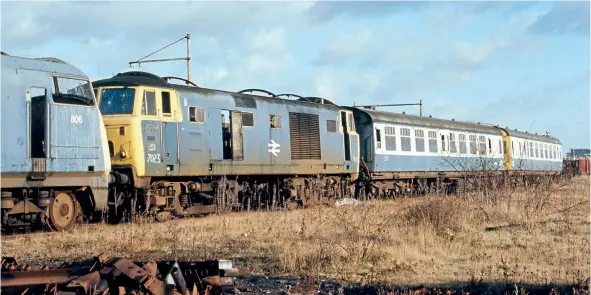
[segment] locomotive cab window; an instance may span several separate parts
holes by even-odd
[[[142,110],[141,114],[144,115],[155,116],[156,114],[156,106],[155,95],[155,91],[149,91],[145,90],[144,93],[142,105]]]
[[[89,82],[86,80],[77,79],[61,77],[53,77],[53,91],[52,98],[55,103],[77,105],[93,106],[95,102],[94,103],[94,99]]]
[[[170,116],[172,112],[171,110],[171,106],[170,93],[168,92],[163,92],[161,93],[162,101],[162,111],[163,115],[168,116]]]
[[[101,114],[105,115],[126,114],[132,114],[133,112],[135,96],[135,89],[131,88],[110,88],[101,90],[100,108]]]
[[[189,121],[192,122],[201,124],[205,123],[205,109],[201,107],[189,107]]]

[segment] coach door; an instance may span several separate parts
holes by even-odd
[[[49,126],[49,115],[47,97],[47,91],[45,88],[37,87],[31,87],[26,94],[27,111],[28,139],[28,153],[31,160],[31,170],[34,174],[46,172],[46,160],[49,150],[48,152],[50,133]],[[38,175],[41,179],[45,179],[44,175]]]
[[[166,91],[161,91],[160,95],[161,107],[160,115],[161,123],[161,141],[162,161],[164,165],[166,175],[178,175],[180,166],[179,149],[178,140],[179,142],[179,124],[180,118],[178,100],[171,97],[173,93]]]

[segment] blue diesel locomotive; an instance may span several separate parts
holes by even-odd
[[[28,58],[12,56],[2,52],[1,59],[2,69],[1,92],[1,209],[3,229],[18,226],[47,225],[56,230],[68,229],[81,217],[100,218],[103,209],[107,207],[109,173],[111,165],[107,146],[106,133],[100,112],[96,103],[89,78],[74,66],[55,58]]]
[[[113,205],[132,205],[134,210],[152,213],[162,220],[174,215],[190,215],[214,212],[222,207],[269,207],[277,206],[298,207],[344,194],[352,194],[352,184],[358,176],[359,145],[352,111],[338,106],[329,101],[317,98],[286,99],[268,92],[264,95],[248,95],[248,91],[232,92],[168,83],[169,77],[162,78],[145,72],[127,72],[93,83],[106,127],[113,172],[121,180],[111,187]],[[319,185],[327,192],[322,196],[311,193]]]

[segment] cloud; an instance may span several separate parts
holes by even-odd
[[[409,1],[376,2],[372,1],[349,1],[345,2],[325,1],[317,1],[309,10],[309,18],[312,23],[322,23],[331,21],[341,16],[346,15],[357,17],[368,17],[389,15],[393,13],[401,12],[416,11],[430,4],[429,2]]]
[[[375,36],[376,34],[373,30],[365,29],[364,30],[352,31],[340,31],[337,37],[333,40],[327,43],[319,57],[315,62],[316,65],[341,64],[346,63],[353,57],[357,55],[366,54],[369,45],[375,46]]]
[[[537,21],[529,28],[530,32],[545,34],[577,34],[587,36],[589,36],[590,20],[589,12],[590,10],[590,4],[587,0],[583,2],[554,2],[554,8],[543,15],[538,17]]]
[[[383,78],[379,73],[365,72],[343,71],[333,67],[320,69],[313,79],[313,83],[315,92],[313,95],[326,98],[338,104],[352,105],[354,101],[360,102],[370,97],[381,88],[382,84]]]
[[[2,2],[2,14],[3,24],[17,24],[15,25],[2,25],[2,42],[13,42],[23,47],[30,46],[66,36],[68,39],[85,40],[91,35],[96,38],[110,38],[118,34],[124,34],[131,46],[140,42],[144,45],[158,44],[188,33],[199,35],[222,37],[239,37],[243,30],[274,22],[283,22],[298,15],[311,5],[305,2],[285,3],[227,2],[175,2],[164,5],[160,2],[144,2],[139,7],[137,2],[43,2],[39,3],[21,2]],[[238,26],[242,30],[235,30]]]
[[[436,10],[449,8],[460,11],[463,13],[480,14],[484,14],[492,12],[500,12],[507,16],[520,12],[536,4],[529,2],[476,1],[472,2],[458,1],[454,2],[450,1],[347,1],[343,2],[331,1],[319,1],[309,8],[309,21],[315,24],[319,24],[326,23],[345,16],[363,18],[369,18],[406,13],[414,13],[429,9],[434,9]]]
[[[251,50],[259,52],[271,52],[275,53],[284,51],[285,43],[285,28],[277,28],[267,29],[263,28],[256,33],[252,33],[248,34],[247,40],[250,44]]]

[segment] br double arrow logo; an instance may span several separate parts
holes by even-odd
[[[274,140],[270,140],[270,143],[268,145],[268,152],[273,154],[274,156],[278,156],[278,154],[280,151],[280,144],[275,142]]]

